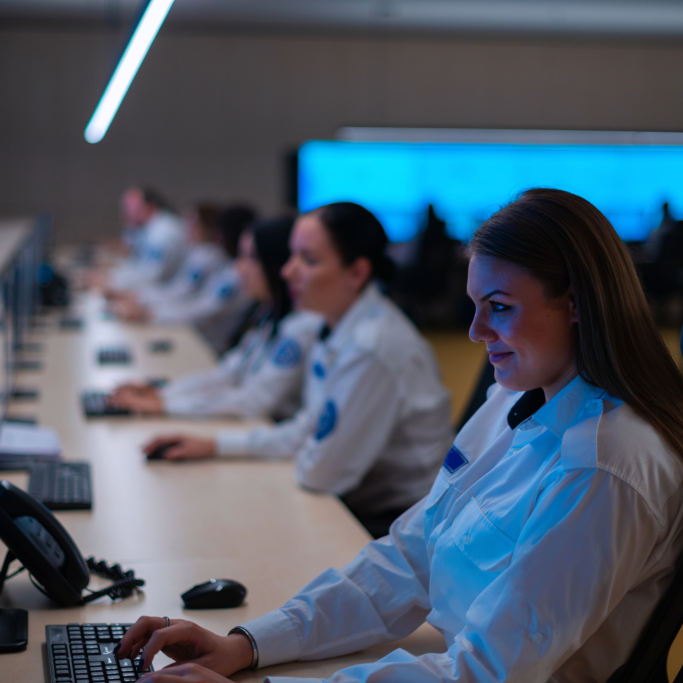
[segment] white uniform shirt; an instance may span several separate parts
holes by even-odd
[[[240,317],[249,302],[241,291],[241,284],[235,261],[231,259],[207,278],[203,286],[192,296],[182,301],[174,301],[156,304],[153,310],[155,322],[174,324],[189,324],[219,315]]]
[[[180,301],[188,298],[201,289],[207,278],[223,266],[227,260],[225,251],[221,246],[211,243],[200,243],[190,247],[187,255],[175,276],[168,283],[151,286],[138,292],[138,299],[147,306],[153,308],[158,305]]]
[[[111,273],[111,284],[114,289],[136,289],[168,281],[175,275],[186,253],[185,231],[181,220],[172,213],[158,210],[141,230],[143,231],[139,244],[137,257],[127,260]]]
[[[345,495],[345,502],[354,510],[370,514],[411,505],[428,491],[438,470],[444,451],[452,441],[449,395],[440,380],[436,363],[429,346],[403,314],[371,283],[330,334],[313,346],[308,364],[304,390],[304,406],[293,419],[273,427],[226,431],[218,433],[218,452],[222,455],[253,455],[276,458],[295,456],[295,477],[301,485],[311,489]]]
[[[487,402],[461,430],[428,497],[398,519],[388,537],[369,544],[344,570],[327,570],[280,609],[245,625],[258,644],[261,666],[292,660],[330,657],[408,635],[426,619],[445,635],[448,652],[415,657],[400,649],[373,664],[355,665],[332,676],[330,682],[414,683],[503,681],[525,683],[605,681],[628,657],[653,610],[667,588],[682,545],[683,462],[631,408],[577,378],[530,418],[512,430],[506,418],[521,395],[493,385]],[[268,677],[271,683],[315,680]]]
[[[306,312],[293,312],[281,319],[276,335],[272,336],[273,322],[267,319],[257,328],[246,333],[235,348],[227,352],[217,366],[207,371],[182,377],[169,384],[161,392],[168,414],[207,415],[270,416],[276,419],[290,418],[299,408],[301,403],[301,388],[306,357],[323,323],[319,316]]]

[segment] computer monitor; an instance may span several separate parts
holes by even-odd
[[[683,134],[642,134],[551,131],[475,131],[476,135],[461,130],[444,142],[338,141],[308,141],[298,151],[298,209],[303,212],[334,201],[355,201],[373,211],[382,222],[390,239],[399,242],[412,239],[419,230],[429,204],[433,205],[438,216],[446,221],[448,234],[466,241],[482,221],[525,189],[541,186],[559,188],[581,195],[596,205],[608,218],[624,241],[643,241],[661,220],[663,202],[669,202],[672,215],[683,216]]]
[[[5,374],[4,379],[5,392],[7,400],[14,388],[15,368],[18,348],[16,315],[17,307],[15,301],[16,294],[15,277],[15,269],[12,267],[6,272],[2,281],[2,295],[3,319],[3,337],[2,342],[4,357],[3,369]]]
[[[12,389],[9,377],[13,376],[13,363],[9,349],[10,342],[5,290],[5,283],[0,279],[0,424],[7,414],[7,408]]]

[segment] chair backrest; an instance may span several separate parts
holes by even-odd
[[[611,676],[608,683],[668,683],[667,670],[667,657],[672,644],[683,624],[683,562],[679,561],[679,565],[676,571],[672,584],[656,608],[628,661]],[[683,668],[676,677],[674,683],[683,683]]]

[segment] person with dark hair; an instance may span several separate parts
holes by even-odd
[[[254,211],[242,205],[235,205],[221,211],[214,204],[202,203],[186,213],[189,250],[176,276],[168,283],[150,286],[116,297],[111,306],[112,312],[122,319],[129,321],[145,321],[176,324],[195,322],[209,317],[218,311],[226,317],[239,317],[247,301],[244,297],[239,297],[239,277],[236,270],[232,242],[255,218]]]
[[[119,318],[130,321],[163,321],[164,308],[176,309],[177,305],[192,298],[201,288],[209,276],[223,266],[226,261],[225,251],[219,243],[219,236],[217,222],[218,211],[214,205],[207,203],[201,203],[183,213],[187,228],[188,252],[176,275],[168,282],[141,288],[118,297],[114,300],[111,309]]]
[[[169,281],[175,275],[185,255],[185,235],[179,218],[169,210],[166,202],[159,193],[150,188],[133,187],[128,189],[122,197],[121,205],[125,223],[133,233],[128,235],[131,251],[129,258],[109,273],[107,280],[107,290],[112,296],[127,290],[133,290]]]
[[[272,458],[294,457],[297,482],[308,489],[337,494],[374,536],[385,535],[392,521],[429,491],[444,453],[452,441],[449,394],[441,382],[432,350],[400,310],[381,293],[375,281],[391,275],[392,265],[384,253],[388,238],[375,215],[357,204],[337,202],[297,218],[291,238],[292,255],[282,271],[296,306],[322,315],[326,323],[307,363],[304,405],[294,418],[273,427],[221,431],[215,439],[171,436],[155,440],[146,450],[176,440],[176,446],[165,454],[169,458],[256,456]]]
[[[240,237],[245,228],[257,219],[257,212],[249,205],[236,203],[229,206],[218,212],[217,219],[217,230],[219,237],[219,241],[230,258],[236,258],[238,254],[238,246]]]
[[[143,616],[123,637],[116,656],[133,656],[145,645],[143,667],[162,649],[179,663],[147,677],[149,683],[187,677],[199,683],[219,682],[242,668],[341,655],[406,636],[426,620],[444,634],[447,651],[414,656],[400,649],[377,661],[348,668],[325,680],[342,683],[416,681],[420,683],[514,681],[527,683],[605,681],[627,661],[651,615],[668,588],[683,547],[683,378],[657,330],[631,258],[607,219],[586,200],[560,190],[532,189],[486,221],[472,238],[467,292],[477,306],[469,337],[485,345],[497,377],[486,402],[460,431],[428,496],[396,521],[388,537],[371,543],[345,568],[327,570],[278,610],[250,622],[221,637],[186,621]],[[306,683],[320,679],[266,676],[266,683]]]
[[[260,302],[260,306],[254,317],[254,325],[242,337],[237,346],[224,355],[219,365],[207,371],[181,377],[160,390],[145,384],[129,384],[118,388],[112,396],[112,403],[142,414],[195,415],[231,415],[251,417],[268,416],[278,420],[290,417],[300,408],[302,382],[305,358],[323,323],[319,316],[303,311],[293,311],[289,295],[279,272],[289,256],[288,241],[294,219],[284,217],[256,222],[240,236],[237,266],[246,298]]]

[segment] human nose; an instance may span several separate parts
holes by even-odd
[[[294,262],[295,258],[292,254],[286,262],[282,267],[280,273],[283,279],[289,282],[293,279],[293,275],[295,270],[295,264]]]
[[[469,330],[469,337],[471,341],[478,343],[492,341],[497,337],[496,333],[489,325],[483,312],[478,308],[477,308]]]

